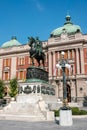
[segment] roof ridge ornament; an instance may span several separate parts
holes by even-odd
[[[66,23],[65,21],[64,25],[67,24],[73,24],[71,21],[71,17],[68,13],[65,18],[66,19]]]
[[[12,40],[17,40],[17,37],[16,36],[12,36],[11,39]]]

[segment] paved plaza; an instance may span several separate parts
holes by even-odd
[[[73,119],[73,125],[71,126],[66,127],[68,126],[61,126],[57,123],[59,122],[46,122],[48,121],[42,122],[32,122],[18,121],[12,121],[4,120],[0,120],[0,130],[86,130],[87,128],[87,118],[82,118],[76,119],[77,118]]]

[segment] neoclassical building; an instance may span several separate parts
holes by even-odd
[[[65,53],[64,58],[67,60],[71,67],[70,69],[66,69],[67,92],[67,96],[68,102],[78,102],[84,100],[84,97],[87,96],[87,35],[83,34],[81,29],[80,26],[76,25],[71,22],[71,18],[68,14],[66,17],[66,20],[63,26],[59,27],[58,28],[53,30],[50,34],[50,36],[47,41],[42,41],[43,45],[43,49],[46,55],[45,64],[45,68],[49,73],[49,83],[50,83],[55,86],[56,90],[56,94],[57,98],[62,99],[63,95],[63,87],[62,72],[60,69],[56,68],[56,64],[61,61],[61,52],[64,51]],[[26,78],[26,70],[31,64],[31,60],[29,56],[29,49],[30,49],[27,43],[23,45],[17,41],[16,37],[12,37],[10,41],[3,43],[0,49],[0,79],[4,80],[6,86],[8,89],[9,80],[15,77],[18,79],[18,82],[24,82]],[[35,66],[38,66],[38,64],[35,59]]]

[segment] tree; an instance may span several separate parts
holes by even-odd
[[[11,79],[10,82],[10,91],[9,95],[12,97],[15,97],[18,92],[18,88],[17,85],[18,87],[17,79],[15,78],[13,79]]]
[[[4,83],[1,79],[0,81],[0,98],[1,100],[4,96]]]

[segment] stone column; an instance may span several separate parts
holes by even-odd
[[[83,48],[80,48],[80,54],[81,66],[81,74],[84,74],[84,57],[83,52]]]
[[[72,59],[74,59],[74,50],[72,50]]]
[[[52,60],[53,64],[53,70],[52,68],[53,72],[53,76],[56,76],[56,69],[55,71],[56,67],[56,61],[55,54],[55,50],[53,53],[53,62]]]
[[[58,54],[57,57],[57,64],[59,60],[59,51],[56,53]],[[58,76],[60,76],[60,70],[61,69],[57,68],[58,72]]]
[[[48,54],[46,52],[46,64],[48,59],[47,58],[47,56]]]
[[[12,59],[11,66],[11,79],[15,77],[16,77],[16,64],[17,58],[16,57],[12,57],[11,61]]]
[[[73,63],[72,68],[72,75],[75,75],[75,68]]]
[[[68,49],[68,59],[70,59],[70,51]]]
[[[56,60],[59,60],[59,51],[58,54],[58,59]]]
[[[52,55],[50,51],[49,54],[49,77],[52,77]]]
[[[76,64],[77,74],[80,74],[80,67],[79,64],[80,66],[79,61],[79,55],[78,48],[76,48]]]

